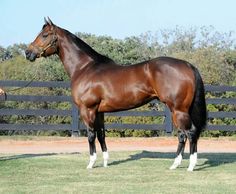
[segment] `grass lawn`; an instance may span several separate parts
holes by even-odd
[[[94,169],[90,170],[86,169],[88,158],[88,154],[84,153],[64,154],[46,154],[0,155],[0,193],[8,194],[17,193],[97,193],[135,193],[145,193],[149,194],[153,193],[157,193],[166,194],[164,193],[174,194],[178,193],[185,194],[197,193],[212,194],[217,193],[221,194],[230,193],[236,193],[236,153],[219,153],[199,154],[199,159],[197,167],[194,172],[187,172],[188,160],[184,160],[182,166],[173,172],[167,168],[173,163],[174,153],[164,153],[144,151],[135,151],[131,152],[110,152],[109,168],[102,168],[102,155],[98,152],[98,159]]]

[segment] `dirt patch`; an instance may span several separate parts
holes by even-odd
[[[88,152],[88,145],[87,138],[82,137],[76,138],[33,138],[33,140],[22,140],[4,139],[6,138],[0,140],[0,154],[26,154],[49,153],[63,153],[84,152]],[[106,139],[108,151],[126,151],[143,150],[161,152],[175,152],[177,147],[178,142],[176,137],[159,137],[157,138],[108,138]],[[222,152],[229,153],[227,152],[236,153],[236,141],[225,138],[218,138],[216,139],[200,139],[199,141],[198,152],[203,153],[210,152],[217,153]],[[186,152],[189,152],[189,147],[187,143],[186,148]],[[100,147],[97,142],[97,150],[100,151]]]

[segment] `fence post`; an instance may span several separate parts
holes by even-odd
[[[80,136],[80,131],[79,126],[80,128],[79,124],[80,126],[79,119],[79,112],[78,108],[74,102],[70,103],[72,104],[72,134],[71,132],[72,136],[72,137],[76,137]]]
[[[165,130],[168,135],[170,135],[172,133],[173,129],[171,115],[171,113],[168,107],[166,105],[165,107],[165,122],[164,120]]]

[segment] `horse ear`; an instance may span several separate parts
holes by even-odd
[[[48,24],[51,26],[53,26],[54,25],[50,18],[48,17],[47,16],[48,20]]]
[[[44,17],[44,21],[47,26],[48,22],[46,18],[47,17]]]

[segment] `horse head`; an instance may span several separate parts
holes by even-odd
[[[36,58],[42,57],[46,57],[57,53],[58,49],[58,39],[56,33],[56,28],[57,28],[50,19],[48,16],[48,19],[44,18],[45,22],[45,23],[40,33],[39,34],[31,44],[30,44],[25,52],[26,56],[27,59],[31,61],[35,61]]]

